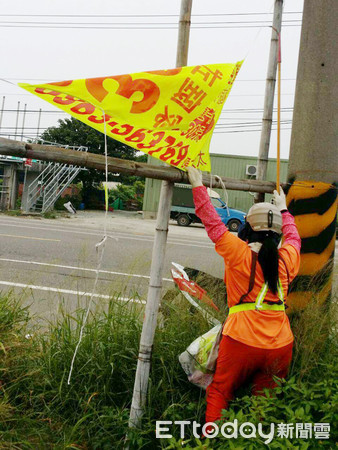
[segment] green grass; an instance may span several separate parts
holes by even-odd
[[[71,315],[61,312],[57,320],[41,330],[32,331],[32,320],[27,309],[12,295],[0,297],[0,448],[21,449],[62,449],[66,448],[97,449],[123,449],[126,434],[144,309],[137,304],[112,300],[106,309],[93,308],[75,364],[71,384],[66,385],[70,363],[78,338],[84,312],[80,309]],[[326,312],[313,305],[303,314],[292,319],[296,341],[291,379],[280,383],[280,387],[270,396],[253,398],[245,390],[224,414],[226,419],[267,423],[276,422],[331,422],[331,435],[337,418],[337,331],[334,308]],[[178,435],[170,441],[155,439],[155,420],[193,420],[202,421],[205,409],[204,392],[190,385],[178,362],[178,355],[198,336],[210,328],[201,315],[191,309],[182,297],[180,302],[176,292],[172,291],[166,295],[161,307],[159,325],[155,340],[147,405],[142,424],[142,430],[135,430],[129,434],[129,449],[182,448]],[[259,440],[238,440],[233,443],[220,439],[200,443],[191,435],[183,448],[242,448],[251,449],[268,448]],[[294,441],[290,444],[277,440],[270,448],[320,448],[317,441]],[[334,440],[320,444],[332,449]]]
[[[4,214],[10,216],[20,216],[22,215],[22,211],[19,209],[15,209],[17,210],[9,210],[3,211]]]
[[[47,211],[42,213],[42,217],[46,219],[54,219],[58,218],[58,214],[54,211]]]

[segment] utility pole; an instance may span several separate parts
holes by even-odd
[[[39,136],[40,127],[41,115],[42,110],[41,108],[39,109],[38,120],[37,127],[36,138],[40,137]]]
[[[2,104],[0,116],[0,132],[1,130],[1,129],[3,117],[5,102],[5,96],[3,96],[2,100]]]
[[[18,128],[19,113],[20,111],[20,101],[18,101],[17,112],[16,119],[15,132],[14,137],[16,140]]]
[[[291,185],[287,197],[288,208],[295,217],[296,224],[302,239],[300,271],[293,283],[289,303],[292,309],[302,309],[309,303],[314,295],[317,302],[324,303],[330,298],[334,253],[337,204],[337,184],[338,180],[336,120],[337,112],[336,100],[338,95],[336,78],[338,72],[337,53],[338,31],[337,23],[338,11],[338,4],[336,0],[305,0],[304,6],[294,109],[288,170],[288,180]]]
[[[25,120],[26,114],[27,104],[24,105],[23,117],[22,122],[22,126],[21,139],[22,141],[24,136]]]
[[[152,349],[157,322],[158,311],[161,298],[164,261],[168,230],[174,183],[162,180],[155,235],[150,273],[150,280],[144,319],[140,342],[139,352],[133,394],[132,403],[130,413],[129,426],[133,428],[139,426],[146,401],[152,353]],[[177,51],[176,67],[186,66],[188,54],[190,25],[191,19],[192,0],[182,0],[181,5]]]
[[[264,109],[262,123],[262,127],[257,166],[257,180],[265,180],[266,178],[271,132],[276,78],[276,74],[279,50],[279,41],[281,29],[282,19],[283,0],[275,0],[274,9],[272,31],[267,75],[265,91]],[[264,194],[255,194],[255,202],[264,202]]]

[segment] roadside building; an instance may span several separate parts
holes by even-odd
[[[257,158],[248,156],[210,154],[211,159],[212,173],[215,175],[239,179],[256,179],[256,172]],[[158,207],[161,183],[161,180],[146,179],[143,207],[143,214],[144,218],[155,218]],[[238,191],[228,190],[229,207],[238,209],[247,212],[253,203],[254,193]],[[276,181],[276,159],[272,158],[268,161],[267,176],[267,180],[272,181]],[[286,160],[281,160],[281,171],[280,176],[281,182],[286,182],[288,161]],[[148,163],[156,165],[161,165],[160,161],[154,158],[148,157]],[[269,201],[272,195],[266,195],[266,200]],[[222,190],[215,189],[222,197]]]

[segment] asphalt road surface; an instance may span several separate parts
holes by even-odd
[[[85,306],[93,289],[97,264],[97,254],[95,246],[101,239],[103,234],[103,213],[83,213],[71,219],[48,220],[29,217],[12,217],[2,214],[0,218],[0,289],[3,293],[11,290],[31,305],[31,311],[36,314],[47,317],[56,313],[61,305],[69,312],[78,306]],[[108,234],[114,238],[107,240],[95,297],[96,302],[105,302],[112,294],[127,299],[131,297],[142,300],[146,298],[155,228],[155,221],[143,220],[140,216],[114,213],[108,216]],[[221,277],[223,272],[223,262],[216,252],[204,229],[199,225],[182,228],[172,222],[169,228],[168,242],[165,260],[165,275],[164,289],[173,286],[170,275],[171,262],[174,261],[186,266],[197,268]]]
[[[98,258],[95,246],[103,238],[104,214],[100,212],[79,212],[75,217],[54,220],[26,217],[12,217],[0,214],[0,292],[12,291],[30,305],[31,312],[40,316],[49,318],[56,314],[61,306],[69,312],[80,306],[85,307],[93,290]],[[109,213],[107,231],[113,239],[108,238],[94,299],[100,305],[105,303],[113,296],[123,299],[134,299],[145,300],[148,286],[155,227],[155,221],[142,219],[139,215],[119,212]],[[173,286],[170,274],[171,261],[207,272],[219,277],[223,277],[224,263],[216,253],[202,226],[179,227],[171,221],[165,258],[164,283],[164,290]]]

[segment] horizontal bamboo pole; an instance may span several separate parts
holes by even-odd
[[[12,156],[70,164],[82,167],[96,169],[101,171],[105,171],[105,156],[102,155],[45,145],[27,143],[3,138],[0,138],[0,155]],[[108,157],[108,171],[112,173],[122,173],[156,179],[166,180],[172,182],[189,183],[187,173],[170,166],[158,166],[127,160],[112,157]],[[226,188],[230,190],[234,190],[267,193],[272,193],[276,186],[275,182],[240,179],[221,177]],[[222,188],[220,181],[206,173],[203,173],[203,185],[214,188]]]

